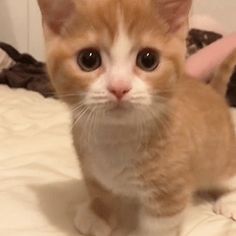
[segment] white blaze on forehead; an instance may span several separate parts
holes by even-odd
[[[115,40],[111,49],[111,54],[112,62],[117,65],[118,64],[127,64],[128,61],[131,56],[131,52],[133,45],[130,37],[129,36],[124,24],[124,21],[122,16],[119,16],[118,20],[119,24],[118,31]]]
[[[112,46],[110,50],[110,59],[107,80],[111,83],[119,80],[130,84],[133,76],[132,70],[133,70],[134,63],[134,59],[132,53],[132,49],[133,45],[131,40],[125,27],[123,16],[119,13],[118,16],[118,30],[114,41]]]

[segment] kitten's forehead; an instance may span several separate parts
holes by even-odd
[[[131,37],[136,37],[139,35],[145,34],[145,32],[156,31],[160,32],[165,30],[165,26],[160,18],[158,20],[158,14],[153,8],[150,0],[143,1],[137,0],[115,0],[117,1],[109,0],[103,0],[99,1],[95,1],[93,4],[89,1],[81,7],[78,0],[78,12],[75,26],[71,25],[75,34],[82,34],[87,32],[85,31],[92,31],[96,33],[98,37],[106,35],[112,43],[117,39],[117,35],[120,34],[121,28],[121,21],[123,32],[124,28],[127,34]]]
[[[128,34],[127,30],[125,27],[123,16],[121,14],[119,15],[118,16],[118,28],[116,36],[115,35],[114,40],[111,49],[111,56],[116,64],[120,64],[126,62],[127,56],[131,51],[132,49],[132,44],[133,46],[131,39]]]

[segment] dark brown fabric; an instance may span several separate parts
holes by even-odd
[[[55,92],[47,75],[46,71],[46,67],[44,63],[38,61],[28,54],[21,54],[15,49],[9,45],[4,43],[0,43],[0,48],[4,50],[16,63],[15,65],[8,69],[4,70],[0,75],[0,84],[5,84],[13,88],[24,88],[28,90],[35,91],[41,93],[44,97],[54,96]]]
[[[205,31],[196,29],[191,29],[189,32],[187,39],[188,56],[189,55],[191,55],[195,53],[199,50],[209,45],[219,39],[222,38],[222,35],[214,32]]]
[[[232,75],[231,80],[228,87],[227,96],[228,101],[230,106],[236,107],[236,72]]]

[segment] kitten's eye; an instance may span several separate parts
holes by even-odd
[[[160,58],[159,54],[156,50],[148,48],[144,48],[146,49],[142,49],[138,54],[137,58],[136,65],[143,70],[149,72],[154,71],[158,66],[160,62]]]
[[[79,53],[77,58],[77,62],[81,69],[86,72],[90,72],[95,70],[99,68],[101,66],[102,62],[101,56],[99,51],[96,49],[91,48],[89,49],[85,49],[80,52]]]

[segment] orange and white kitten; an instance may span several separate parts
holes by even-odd
[[[191,4],[191,0],[65,0],[38,0],[42,13],[46,41],[48,69],[52,81],[59,95],[71,108],[74,120],[73,131],[74,142],[90,197],[88,202],[79,207],[75,222],[77,228],[83,235],[102,236],[116,235],[122,228],[121,235],[150,236],[178,236],[186,207],[187,208],[195,191],[212,189],[219,186],[231,187],[231,179],[236,172],[235,135],[228,107],[222,96],[210,87],[188,77],[184,74],[185,42],[188,15]],[[226,209],[223,196],[216,204],[215,211],[235,218],[230,209]],[[229,191],[227,197],[234,193]]]

